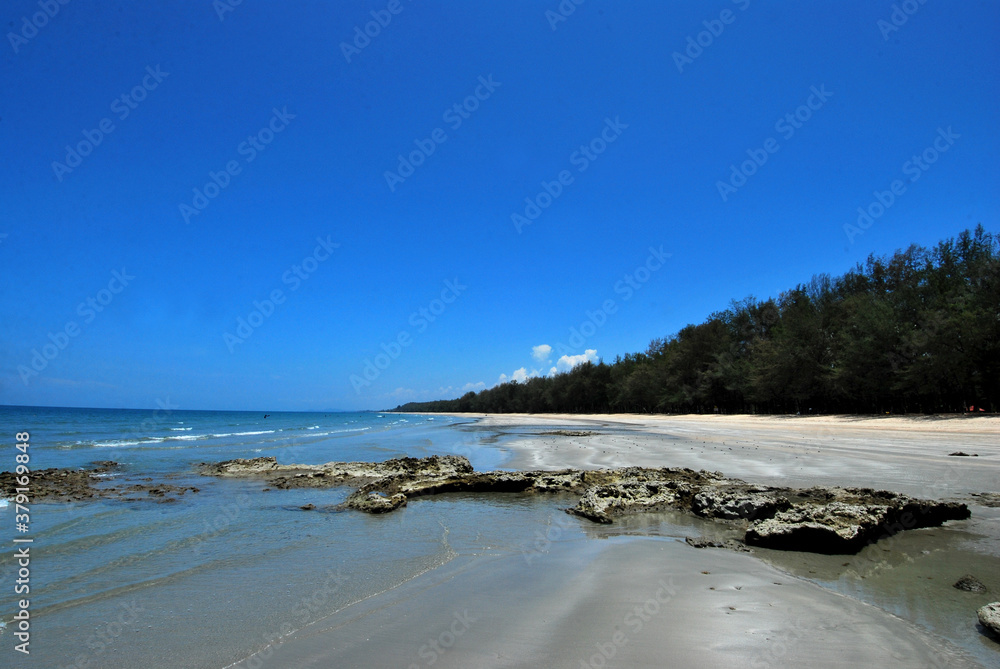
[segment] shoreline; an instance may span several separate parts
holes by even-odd
[[[162,570],[183,554],[199,564],[135,596],[131,588],[91,601],[37,608],[39,628],[64,640],[40,637],[39,658],[64,660],[86,637],[89,622],[107,620],[134,598],[144,608],[141,625],[114,642],[120,666],[148,666],[150,658],[186,639],[191,666],[336,666],[509,667],[662,666],[665,657],[699,666],[842,666],[847,663],[901,666],[993,666],[1000,644],[978,632],[974,609],[997,598],[1000,587],[1000,498],[972,498],[971,491],[995,490],[998,451],[990,421],[973,418],[972,429],[947,428],[955,422],[935,420],[930,431],[911,424],[883,430],[884,420],[748,417],[452,414],[457,420],[410,420],[405,432],[386,432],[384,442],[357,452],[345,477],[363,478],[372,461],[457,454],[496,467],[536,470],[570,469],[687,467],[784,487],[855,485],[872,480],[877,488],[911,489],[914,497],[958,497],[974,511],[971,519],[899,533],[853,555],[823,555],[755,547],[754,554],[700,547],[738,538],[742,528],[677,509],[650,510],[602,524],[564,511],[577,500],[565,490],[550,494],[474,491],[411,497],[408,505],[380,515],[337,510],[351,496],[342,487],[292,487],[217,479],[163,479],[203,489],[170,505],[128,503],[130,511],[150,520],[141,527]],[[274,452],[285,462],[326,463],[337,449],[313,452],[293,442],[291,450]],[[126,508],[103,498],[79,507],[81,518],[101,522],[105,511]],[[957,591],[950,585],[963,574],[974,574],[990,588],[986,595]],[[112,570],[136,584],[146,584],[148,567],[129,561]],[[192,606],[197,635],[169,616],[180,605]],[[237,590],[232,611],[211,595],[227,583]],[[655,594],[672,577],[676,592],[660,601]],[[135,538],[122,541],[121,557],[131,558]],[[222,519],[207,538],[196,531]],[[979,454],[975,457],[948,457],[952,450]],[[124,469],[130,481],[147,470]],[[306,476],[325,466],[302,464]],[[330,573],[341,579],[318,588]]]
[[[973,518],[938,528],[902,533],[850,558],[760,550],[753,554],[686,546],[682,534],[711,532],[696,521],[681,529],[670,514],[641,514],[609,526],[579,526],[575,518],[535,530],[537,551],[527,565],[517,554],[469,561],[457,576],[450,571],[429,575],[375,606],[378,622],[366,615],[339,611],[316,639],[290,644],[281,654],[290,667],[320,657],[359,662],[376,657],[379,661],[430,667],[427,656],[418,655],[416,640],[446,633],[452,610],[486,600],[482,621],[434,658],[434,666],[552,666],[657,665],[665,654],[699,666],[728,666],[751,657],[757,666],[875,664],[898,666],[990,666],[1000,645],[976,631],[974,598],[953,589],[950,571],[960,567],[988,580],[993,598],[1000,585],[992,574],[1000,572],[1000,509],[978,505]],[[973,507],[972,491],[991,491],[1000,477],[1000,452],[992,418],[682,416],[424,413],[476,419],[463,428],[492,434],[489,444],[510,454],[503,469],[559,470],[637,466],[715,470],[753,482],[783,485],[859,485],[937,498],[960,496]],[[664,574],[682,585],[664,608],[669,614],[651,618],[640,636],[625,618],[636,605],[645,605]],[[434,498],[413,499],[410,511],[423,512]],[[959,448],[978,457],[948,456]],[[343,656],[326,648],[350,646]],[[362,645],[349,641],[360,634],[367,640]]]

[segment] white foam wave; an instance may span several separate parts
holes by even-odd
[[[277,430],[267,430],[263,431],[251,431],[232,433],[226,433],[207,435],[210,437],[216,438],[220,438],[234,436],[251,436],[265,434],[270,434],[275,432]]]
[[[140,440],[113,440],[105,442],[96,442],[92,444],[93,447],[104,448],[115,448],[139,445],[144,445],[148,444],[161,443],[167,439],[165,438],[154,437]]]

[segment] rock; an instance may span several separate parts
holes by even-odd
[[[143,501],[129,494],[135,492],[145,492],[149,498],[157,498],[161,502],[177,502],[166,495],[183,494],[185,490],[198,493],[198,488],[183,488],[168,484],[144,483],[133,483],[122,476],[111,478],[96,476],[120,465],[112,461],[96,462],[91,469],[83,470],[53,468],[33,471],[30,476],[30,498],[32,502],[67,501],[83,501],[95,499],[116,499],[124,501]],[[13,472],[0,472],[0,497],[14,498],[19,485]]]
[[[754,522],[747,530],[744,539],[748,544],[784,550],[795,550],[828,554],[855,554],[866,545],[908,529],[941,525],[944,521],[969,518],[970,513],[966,505],[954,503],[938,503],[912,499],[886,491],[873,491],[866,489],[843,489],[833,488],[825,492],[836,500],[825,504],[799,504],[768,519]]]
[[[947,520],[968,518],[967,505],[919,500],[894,493],[863,488],[826,488],[795,489],[754,486],[718,473],[686,469],[630,467],[615,469],[475,473],[466,457],[434,456],[425,458],[400,458],[378,463],[356,462],[315,465],[278,465],[274,458],[242,459],[200,466],[203,475],[257,478],[276,488],[357,486],[342,506],[370,513],[386,513],[398,508],[414,497],[460,492],[534,494],[572,493],[580,496],[575,506],[565,511],[601,523],[610,523],[622,515],[670,509],[689,511],[706,518],[750,523],[744,535],[745,543],[780,549],[839,554],[856,552],[866,545],[906,529],[939,525]],[[747,550],[743,544],[731,540],[720,547]]]
[[[467,458],[459,456],[431,456],[426,458],[401,458],[388,460],[380,463],[358,462],[333,462],[320,465],[279,465],[274,457],[264,457],[249,459],[237,459],[216,463],[201,463],[200,472],[204,475],[220,477],[233,477],[261,479],[281,489],[317,487],[330,487],[335,485],[358,484],[389,476],[408,476],[414,478],[438,478],[474,472]]]
[[[379,492],[372,491],[363,493],[357,492],[351,495],[345,503],[346,507],[371,513],[386,513],[402,506],[406,505],[407,499],[405,495],[398,493],[388,497]]]
[[[613,517],[635,512],[657,510],[676,506],[679,499],[678,488],[685,485],[674,481],[642,481],[632,480],[591,487],[584,494],[576,506],[569,511],[574,514],[601,523],[611,523]]]
[[[978,455],[976,454],[968,454],[961,451],[956,451],[958,452],[953,452],[948,455],[950,456],[973,457],[978,457]]]
[[[977,613],[980,624],[999,638],[1000,638],[1000,602],[993,602],[978,609]]]
[[[864,546],[867,538],[878,526],[887,509],[887,507],[851,505],[839,501],[824,506],[798,507],[777,514],[771,518],[756,522],[746,531],[745,540],[748,544],[785,550],[796,550],[828,554],[845,554],[856,553]]]
[[[952,585],[953,587],[960,590],[976,593],[983,593],[987,592],[986,586],[974,576],[970,575],[965,575]]]
[[[697,493],[693,498],[691,509],[695,514],[708,518],[756,520],[770,518],[777,512],[787,510],[792,504],[785,498],[777,495],[764,488],[755,488],[745,489],[733,488],[711,489]]]
[[[271,471],[278,467],[276,457],[269,456],[249,459],[240,458],[212,464],[206,463],[201,463],[201,473],[206,475],[221,476],[231,475],[238,476],[245,476],[249,474]]]
[[[310,503],[298,507],[302,510],[306,511],[313,510],[316,508],[314,504]]]
[[[988,507],[1000,507],[1000,493],[984,492],[980,493],[970,493],[973,502]]]
[[[722,548],[742,552],[754,552],[742,542],[730,539],[725,540],[721,542],[700,538],[686,537],[685,542],[695,548]]]

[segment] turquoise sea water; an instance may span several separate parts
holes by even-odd
[[[310,626],[326,615],[386,590],[462,555],[485,550],[516,551],[531,538],[524,531],[554,514],[552,508],[510,498],[483,505],[456,495],[443,505],[412,504],[400,513],[374,517],[335,509],[350,490],[267,490],[258,482],[205,478],[194,471],[197,464],[241,457],[275,456],[279,462],[378,461],[394,457],[465,454],[480,471],[500,467],[506,457],[499,447],[483,443],[468,419],[373,413],[293,413],[108,410],[0,407],[0,433],[6,445],[0,451],[0,470],[15,469],[14,433],[30,431],[30,468],[81,467],[111,459],[121,466],[108,476],[124,481],[147,479],[200,488],[169,503],[113,501],[32,504],[29,534],[15,533],[14,503],[0,502],[0,666],[73,667],[226,666],[245,659],[281,635]],[[32,631],[30,660],[13,652],[12,619],[20,596],[13,593],[15,536],[33,537],[30,588]],[[313,512],[299,510],[306,502],[318,506]],[[481,527],[491,527],[486,540]]]

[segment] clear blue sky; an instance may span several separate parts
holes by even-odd
[[[774,296],[817,273],[841,274],[870,253],[885,254],[913,243],[928,245],[978,223],[997,231],[1000,188],[997,92],[1000,88],[1000,7],[994,2],[910,2],[895,15],[889,1],[767,2],[584,2],[562,20],[557,2],[281,2],[202,0],[162,9],[155,3],[71,1],[47,18],[37,0],[8,0],[2,8],[0,131],[0,404],[155,408],[159,399],[181,408],[304,410],[379,408],[495,385],[502,375],[545,373],[590,355],[610,361],[726,307],[731,298]],[[896,180],[900,195],[861,233],[844,230]],[[768,158],[744,182],[730,173],[751,155]],[[546,206],[529,225],[511,216],[526,214],[526,197]],[[270,297],[277,290],[282,300],[267,317],[250,315]],[[398,164],[421,145],[416,168]],[[240,338],[239,318],[258,324]],[[928,150],[934,164],[907,162]]]

